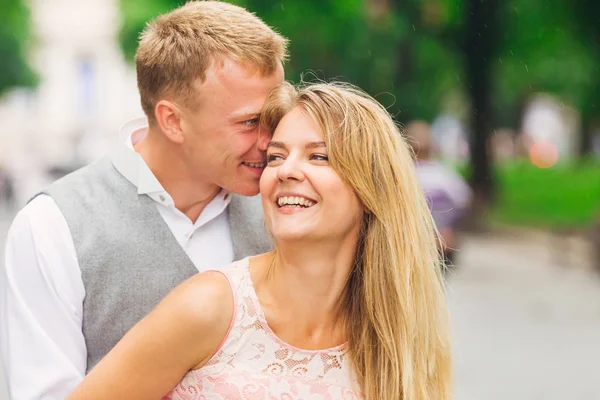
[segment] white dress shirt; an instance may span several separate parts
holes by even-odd
[[[0,282],[0,348],[10,398],[18,400],[49,399],[64,399],[85,376],[87,352],[82,329],[83,303],[85,291],[72,238],[64,217],[53,199],[46,195],[40,195],[24,207],[16,216],[7,236],[4,277]],[[155,200],[158,211],[181,246],[200,271],[225,266],[233,261],[233,247],[226,209],[231,197],[223,189],[205,208],[195,223],[175,207],[172,198],[163,188],[139,154],[134,151],[133,144],[146,132],[147,120],[143,118],[126,123],[121,129],[121,143],[113,159],[115,166],[120,173],[138,188],[138,193],[147,195]]]

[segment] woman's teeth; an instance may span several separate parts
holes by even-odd
[[[312,201],[302,197],[288,196],[284,196],[286,197],[282,197],[278,198],[277,203],[279,207],[288,206],[296,206],[307,207],[307,208],[312,206],[316,203]]]

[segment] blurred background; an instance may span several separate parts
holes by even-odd
[[[507,399],[600,399],[598,364],[600,349],[600,0],[243,0],[233,2],[248,8],[292,41],[285,77],[292,82],[337,79],[356,84],[378,99],[404,127],[419,120],[419,140],[427,142],[427,160],[418,160],[418,166],[437,166],[420,174],[434,193],[440,186],[466,208],[448,224],[453,264],[447,274],[455,351],[457,400]],[[173,0],[0,0],[0,238],[2,242],[15,212],[35,193],[53,180],[107,153],[115,142],[119,125],[142,114],[132,65],[137,38],[146,21],[184,2]],[[0,379],[0,400],[5,400],[5,383]],[[444,204],[441,211],[459,209],[458,205]],[[442,200],[430,193],[432,203]]]

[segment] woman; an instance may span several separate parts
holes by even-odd
[[[195,276],[175,289],[153,312],[132,329],[94,369],[69,398],[73,399],[158,399],[164,396],[168,399],[378,399],[442,400],[450,398],[450,350],[446,308],[432,219],[418,184],[409,149],[388,113],[380,104],[357,89],[337,84],[316,84],[297,90],[285,83],[271,94],[264,107],[261,124],[275,133],[267,151],[267,165],[260,183],[266,222],[275,242],[276,251],[239,261],[222,271],[211,271]]]

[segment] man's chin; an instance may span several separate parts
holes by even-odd
[[[238,195],[252,197],[258,195],[260,192],[258,183],[254,184],[244,185],[234,185],[230,188],[224,188],[230,192]]]

